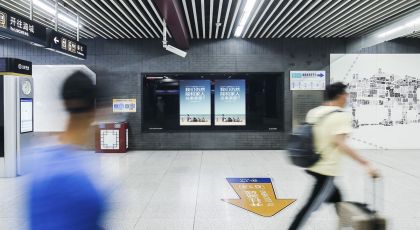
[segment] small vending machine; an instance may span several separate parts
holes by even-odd
[[[26,148],[30,146],[30,142],[33,135],[34,128],[33,117],[33,93],[32,67],[32,63],[28,61],[12,58],[0,58],[0,177],[15,177],[24,173],[24,169],[20,163]]]

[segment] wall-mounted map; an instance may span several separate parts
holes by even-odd
[[[414,54],[331,54],[331,82],[341,81],[349,85],[348,91],[350,94],[350,99],[348,107],[353,116],[353,145],[359,148],[413,149],[420,149],[420,142],[417,140],[420,135],[420,55]]]

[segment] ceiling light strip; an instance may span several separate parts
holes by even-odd
[[[275,37],[281,32],[286,32],[283,29],[298,15],[313,1],[311,0],[307,0],[303,6],[299,7],[297,11],[284,23],[283,24],[272,37],[274,38]]]
[[[335,0],[333,1],[329,1],[324,4],[319,8],[312,13],[311,15],[306,18],[288,34],[287,33],[286,37],[294,37],[302,35],[301,31],[305,31],[313,27],[316,23],[318,19],[326,14],[332,8],[340,2],[340,1]],[[326,8],[324,7],[329,6]],[[307,21],[310,20],[309,22]]]
[[[140,4],[142,8],[146,13],[148,17],[155,27],[152,26],[149,22],[145,16],[144,15],[144,19],[149,26],[153,31],[158,38],[160,38],[163,32],[161,26],[158,25],[155,19],[147,8],[144,4],[143,1],[138,1]],[[135,9],[142,17],[143,18],[141,11],[137,4],[135,4],[133,0],[129,0],[132,5],[135,6]],[[155,30],[157,27],[157,31]]]
[[[129,35],[127,35],[127,38],[135,38],[136,36],[129,30],[123,25],[122,25],[120,21],[115,19],[115,17],[110,14],[104,7],[94,0],[90,0],[93,4],[101,10],[109,18],[113,19],[114,23],[111,24],[118,24],[120,28],[124,29]],[[76,0],[72,0],[74,1]],[[117,25],[116,27],[118,27]]]
[[[307,35],[309,37],[317,37],[327,29],[332,28],[329,26],[333,25],[334,27],[337,25],[342,25],[338,23],[334,24],[333,24],[350,13],[354,10],[358,8],[356,4],[360,2],[360,0],[354,0],[344,7],[339,10],[341,11],[336,12],[334,16],[329,17],[328,19],[323,22],[322,26],[318,29],[310,31]],[[376,1],[372,1],[371,4],[372,4]]]
[[[213,23],[212,24],[213,18],[213,12],[214,4],[214,0],[210,0],[210,8],[209,23],[209,36],[210,40],[212,37],[212,33]]]
[[[161,36],[162,32],[158,33],[153,26],[149,21],[147,17],[143,14],[138,6],[133,0],[129,0],[129,2],[133,7],[137,13],[142,18],[143,22],[147,24],[148,26],[148,28],[150,28],[155,36],[159,38]],[[134,12],[130,12],[133,16],[134,17],[138,20],[140,20],[137,15],[136,16]],[[149,19],[152,21],[154,21],[154,19],[152,18]],[[129,11],[132,11],[130,7],[127,7],[131,10]],[[160,27],[156,27],[159,29],[160,29]],[[151,37],[153,37],[152,34]],[[142,2],[141,0],[140,2]],[[147,28],[146,26],[145,28]]]
[[[254,11],[253,15],[249,21],[248,20],[247,25],[244,32],[242,34],[242,38],[246,38],[245,37],[252,23],[257,15],[263,4],[265,0],[260,0],[259,3],[259,5],[257,7]]]
[[[358,2],[358,5],[355,6],[343,13],[338,16],[339,17],[331,18],[334,20],[328,20],[330,21],[321,28],[321,29],[314,31],[312,36],[322,37],[323,36],[330,31],[336,29],[332,27],[338,26],[336,27],[340,26],[348,20],[352,20],[353,16],[358,14],[360,11],[364,9],[363,4],[363,2]]]
[[[63,1],[67,4],[66,5],[71,7],[75,10],[80,14],[84,16],[85,17],[81,17],[81,21],[82,20],[86,22],[90,25],[96,29],[91,29],[96,32],[95,33],[99,34],[101,33],[96,30],[100,30],[98,27],[110,34],[111,35],[115,38],[119,38],[118,36],[122,37],[121,35],[112,29],[112,27],[109,27],[110,31],[111,29],[113,31],[111,32],[101,24],[99,22],[103,21],[100,19],[94,14],[84,7],[84,5],[83,5],[77,1],[74,1],[75,3],[79,5],[79,7],[77,7],[70,3],[69,1],[65,0]],[[86,12],[90,13],[95,19],[92,19]],[[92,23],[94,23],[99,27],[94,26]],[[90,20],[89,22],[86,21]]]
[[[372,16],[373,20],[370,21],[363,25],[365,25],[365,26],[353,29],[352,31],[348,31],[348,33],[351,33],[353,37],[354,36],[362,36],[368,34],[389,23],[389,19],[393,17],[402,16],[417,10],[419,10],[419,4],[420,2],[416,1],[412,1],[403,5],[399,5],[396,9],[395,5],[390,11],[387,11],[387,14],[376,17]],[[368,29],[366,31],[366,28],[370,28]]]
[[[115,14],[116,14],[119,19],[124,22],[126,26],[132,30],[138,37],[143,38],[143,37],[148,38],[148,37],[145,33],[132,19],[126,12],[126,11],[121,8],[119,4],[115,1],[109,1],[115,6],[113,7],[106,2],[109,0],[100,0]],[[117,9],[120,13],[124,14],[123,15],[128,21],[125,20],[117,11]],[[134,26],[136,29],[133,28],[133,24]],[[139,33],[140,31],[141,35]],[[131,21],[131,25],[130,23]]]
[[[224,21],[223,26],[221,37],[223,40],[225,33],[225,31],[228,20],[230,14],[232,2],[232,0],[229,0],[227,8],[225,17]]]
[[[232,19],[229,30],[227,38],[230,38],[232,30],[236,20],[239,9],[242,3],[242,0],[238,0],[236,6],[233,17],[232,18]]]
[[[216,23],[218,24],[216,26],[215,39],[219,38],[218,37],[218,33],[220,26],[221,23],[220,22],[221,13],[223,4],[223,0],[219,0],[218,14]]]
[[[258,19],[250,33],[249,32],[248,38],[251,38],[252,36],[252,35],[259,24],[264,17],[267,12],[274,1],[275,0],[270,0],[270,1],[265,8],[265,9]]]
[[[316,21],[312,20],[311,22],[312,24],[300,33],[298,37],[303,37],[308,34],[307,33],[308,31],[312,31],[316,28],[318,28],[322,26],[325,20],[328,20],[329,17],[338,10],[342,7],[348,4],[351,0],[347,0],[343,1],[340,0],[340,1],[335,2],[335,4],[331,5],[335,7],[331,9],[331,8],[324,10],[324,14],[320,15],[317,19],[316,17]]]
[[[283,13],[293,1],[294,0],[289,0],[287,3],[276,16],[271,22],[265,29],[262,34],[260,34],[259,38],[263,38],[268,31],[271,27]],[[299,0],[300,2],[303,0]]]
[[[389,8],[382,9],[382,10],[378,12],[376,11],[366,17],[359,18],[358,22],[360,22],[359,26],[358,24],[353,24],[349,26],[344,30],[337,33],[334,33],[333,36],[338,36],[342,34],[346,36],[348,36],[354,33],[356,29],[362,28],[366,28],[369,23],[373,22],[382,21],[379,19],[384,19],[385,17],[392,16],[397,10],[398,12],[394,14],[398,14],[402,11],[399,9],[403,8],[403,10],[405,10],[407,5],[409,5],[413,3],[414,2],[414,4],[418,4],[418,1],[414,1],[406,2],[402,3],[399,1],[397,2],[402,4],[395,5]]]
[[[356,28],[360,28],[359,25],[354,24],[354,22],[360,22],[361,25],[365,25],[365,26],[371,21],[374,21],[380,16],[392,15],[394,12],[411,3],[414,2],[413,0],[412,1],[406,2],[397,1],[397,3],[401,3],[401,4],[393,5],[393,6],[389,8],[381,9],[378,13],[378,10],[373,11],[366,15],[359,16],[354,19],[359,19],[357,20],[351,20],[346,23],[347,27],[346,26],[344,30],[339,31],[335,31],[334,35],[344,34],[348,32],[348,31],[352,31],[353,33],[352,29]],[[370,21],[368,19],[372,19]],[[368,28],[366,27],[363,28]]]
[[[188,9],[186,4],[186,0],[182,0],[184,11],[186,17],[187,23],[188,26],[191,39],[193,39],[194,38],[191,25]]]
[[[300,22],[297,26],[293,26],[292,30],[287,33],[285,37],[289,37],[291,35],[298,29],[303,29],[301,28],[305,27],[305,23],[315,15],[317,15],[319,11],[320,11],[328,5],[332,0],[328,0],[328,1],[323,3],[322,5],[318,7],[313,11],[312,11],[310,15],[306,17],[301,21]]]
[[[312,4],[309,8],[296,19],[285,28],[278,37],[283,37],[283,35],[291,29],[297,22],[301,21],[301,19],[307,15],[308,15],[309,12],[312,12],[313,8],[314,8],[324,0],[317,0],[316,2]]]
[[[67,4],[68,5],[72,6],[73,8],[77,10],[87,18],[100,27],[106,31],[108,31],[105,27],[105,26],[110,29],[113,33],[110,33],[117,38],[121,38],[130,37],[124,31],[119,28],[121,27],[114,27],[112,26],[114,23],[110,21],[108,17],[104,16],[99,10],[90,4],[90,1],[82,0],[83,4],[78,2],[80,1],[76,0],[72,1],[77,4],[79,6],[78,8],[72,5],[66,0],[64,0]],[[88,14],[95,18],[93,19],[86,14]],[[104,19],[106,22],[108,23],[104,23]]]
[[[267,31],[271,28],[270,32],[265,36],[266,38],[270,37],[270,36],[275,30],[294,10],[303,0],[300,0],[291,7],[291,9],[288,9],[287,8],[293,3],[293,0],[290,0],[282,10],[267,28],[261,36],[262,38]],[[286,8],[287,10],[287,11],[285,15],[282,16],[282,17],[272,29],[271,27],[276,21],[286,10]]]
[[[157,17],[161,24],[161,26],[155,25],[160,29],[161,33],[163,33],[162,29],[163,25],[163,21],[157,10],[152,1],[153,0],[148,0],[148,2],[154,13],[156,17]],[[152,18],[148,10],[147,11],[147,7],[143,4],[143,0],[138,1],[140,2],[140,3],[151,18]],[[167,34],[172,38],[171,34],[169,30],[167,30]],[[189,18],[186,19],[189,20]],[[154,22],[154,19],[153,20]]]
[[[266,18],[264,22],[260,27],[256,34],[255,33],[254,38],[257,38],[260,33],[264,28],[265,26],[280,6],[282,4],[283,0],[279,0],[277,3],[277,4],[273,10],[271,10],[271,12],[267,18]]]
[[[205,23],[205,5],[204,0],[201,0],[201,7],[202,21],[203,39],[207,38],[206,37],[206,33],[205,30],[206,32]]]
[[[240,37],[242,34],[248,20],[255,5],[256,1],[257,0],[246,0],[245,7],[244,7],[240,17],[238,18],[240,18],[235,30],[234,36],[236,37]]]
[[[196,33],[197,40],[198,39],[200,38],[199,28],[196,9],[196,3],[195,5],[196,0],[191,0],[192,4],[193,13],[195,25]]]
[[[154,36],[150,31],[147,26],[145,26],[138,16],[136,14],[128,4],[125,0],[120,0],[120,2],[123,6],[131,15],[146,32],[152,38],[154,38]],[[131,19],[130,22],[135,23]]]

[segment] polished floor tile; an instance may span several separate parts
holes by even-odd
[[[103,225],[105,229],[120,230],[249,230],[285,230],[307,198],[314,180],[300,169],[289,164],[284,151],[134,151],[127,154],[96,154],[100,167],[98,183],[104,190],[108,196],[109,209]],[[376,207],[389,221],[389,230],[420,230],[420,175],[420,154],[416,151],[379,151],[361,151],[363,155],[374,162],[380,169],[384,179],[378,181]],[[221,199],[238,198],[237,194],[227,182],[226,177],[271,177],[277,198],[293,198],[297,201],[273,217],[262,217],[222,201]],[[0,229],[26,229],[25,197],[24,188],[27,176],[9,179],[0,178]],[[372,182],[366,175],[362,168],[348,158],[343,161],[342,176],[337,178],[336,182],[342,190],[345,199],[349,200],[372,203]],[[333,207],[325,205],[311,216],[303,230],[337,230],[337,218]]]

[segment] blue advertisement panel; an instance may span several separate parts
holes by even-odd
[[[245,80],[217,80],[215,86],[215,126],[246,126],[246,93]]]
[[[210,80],[179,80],[180,94],[180,126],[211,126],[211,84]]]

